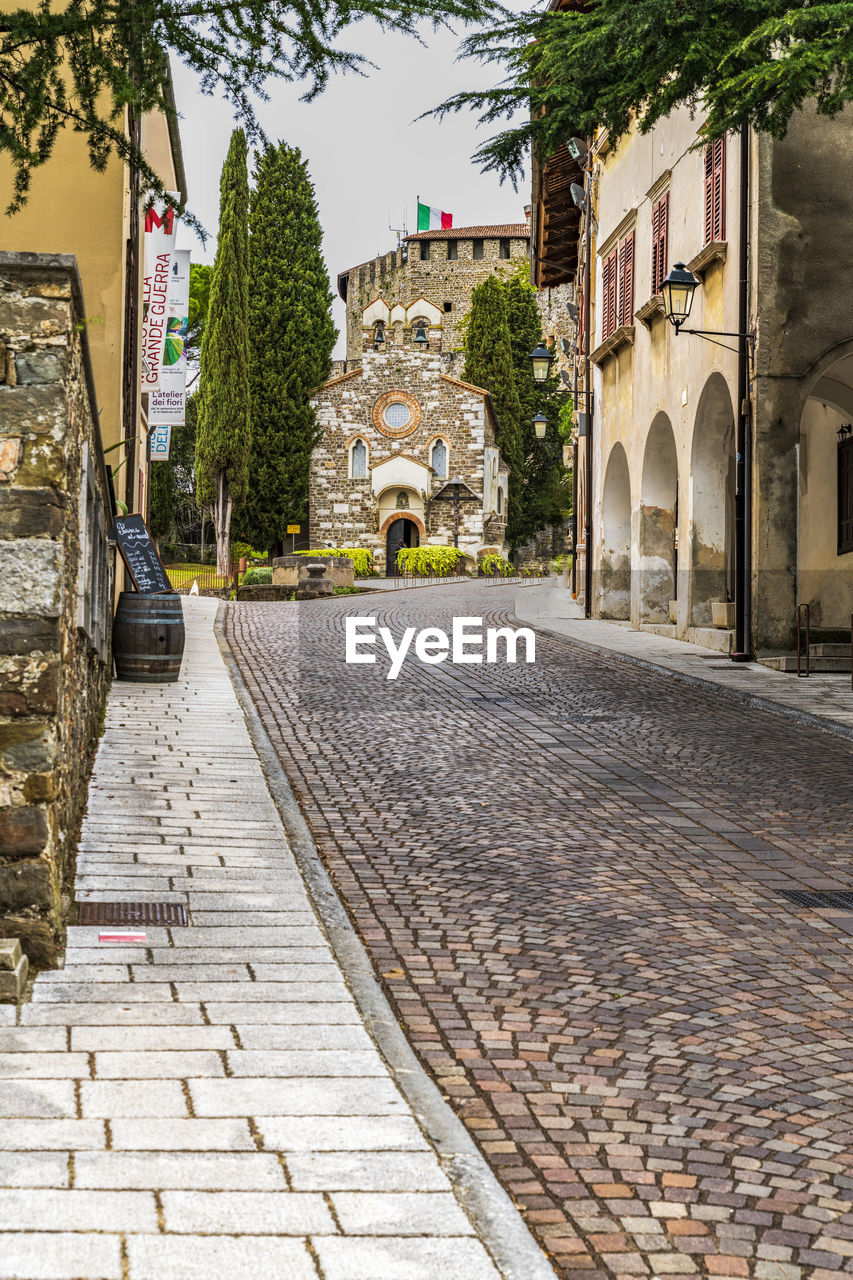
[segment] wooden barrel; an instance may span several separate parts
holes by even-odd
[[[130,591],[120,593],[113,629],[113,651],[117,679],[149,683],[175,682],[179,678],[185,638],[181,595],[143,595]]]

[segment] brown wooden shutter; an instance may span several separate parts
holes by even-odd
[[[705,242],[720,241],[725,239],[725,201],[726,139],[722,138],[708,144],[705,149]]]
[[[602,271],[602,337],[604,341],[610,337],[617,327],[617,253],[615,249],[604,261]]]
[[[635,233],[631,232],[622,242],[619,247],[619,288],[617,326],[631,325],[633,318],[633,275],[634,243]]]
[[[667,191],[653,207],[652,216],[652,295],[659,294],[667,271],[668,245],[668,216],[669,194]]]

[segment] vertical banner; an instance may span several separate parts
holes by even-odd
[[[169,460],[171,425],[161,425],[153,427],[150,438],[149,457],[151,461]]]
[[[176,250],[171,253],[167,297],[165,338],[158,380],[158,389],[152,391],[149,397],[148,420],[150,425],[161,424],[182,425],[185,420],[186,380],[187,373],[186,342],[188,325],[190,261],[190,250]]]
[[[165,207],[160,200],[145,212],[143,244],[143,305],[141,390],[147,393],[159,387],[159,375],[166,339],[167,306],[171,259],[175,241],[177,220],[174,210]],[[176,200],[180,193],[170,193]]]

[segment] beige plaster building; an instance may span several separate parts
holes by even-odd
[[[632,624],[728,651],[737,645],[765,657],[792,650],[797,604],[810,604],[813,640],[849,643],[853,587],[853,325],[848,301],[852,282],[853,195],[839,180],[839,166],[853,155],[853,111],[830,121],[808,110],[795,116],[784,141],[750,133],[701,146],[702,116],[677,111],[646,134],[631,133],[614,145],[601,135],[577,162],[565,150],[534,175],[534,268],[539,287],[574,281],[578,295],[581,409],[578,477],[579,557],[576,588],[593,616],[630,620]],[[699,280],[690,317],[680,334],[663,315],[661,281],[675,262],[684,262]],[[586,187],[588,214],[568,193],[569,180]]]
[[[144,511],[148,476],[146,433],[139,387],[139,343],[142,315],[141,274],[141,219],[131,172],[123,162],[111,155],[102,174],[91,168],[85,137],[68,128],[60,131],[51,160],[33,172],[29,199],[21,213],[2,219],[0,246],[3,250],[75,255],[82,285],[89,345],[100,417],[100,431],[106,450],[124,440],[124,448],[107,453],[114,472],[126,458],[116,481],[116,494],[133,511]],[[137,144],[168,190],[177,190],[186,201],[186,184],[177,123],[156,112],[125,126],[139,138]],[[0,205],[7,206],[12,192],[12,170],[5,159],[0,159]]]

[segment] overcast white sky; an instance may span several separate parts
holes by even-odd
[[[447,32],[424,32],[425,46],[405,37],[382,35],[371,23],[353,28],[343,43],[366,54],[379,66],[364,78],[353,75],[338,76],[313,104],[299,102],[300,87],[272,81],[270,101],[259,105],[258,115],[269,138],[300,147],[314,181],[324,233],[324,248],[335,300],[335,323],[343,331],[343,306],[336,294],[336,274],[397,245],[392,228],[407,225],[410,232],[416,230],[416,198],[453,214],[455,226],[522,221],[530,190],[526,176],[516,193],[509,184],[500,185],[494,175],[483,175],[469,160],[481,137],[473,113],[412,123],[415,117],[456,91],[489,83],[498,72],[470,62],[455,62],[458,38]],[[191,207],[211,234],[205,248],[186,227],[179,232],[178,246],[192,249],[193,260],[212,262],[215,249],[219,178],[234,121],[226,102],[200,95],[193,76],[180,64],[172,66]],[[335,355],[344,355],[341,338]]]

